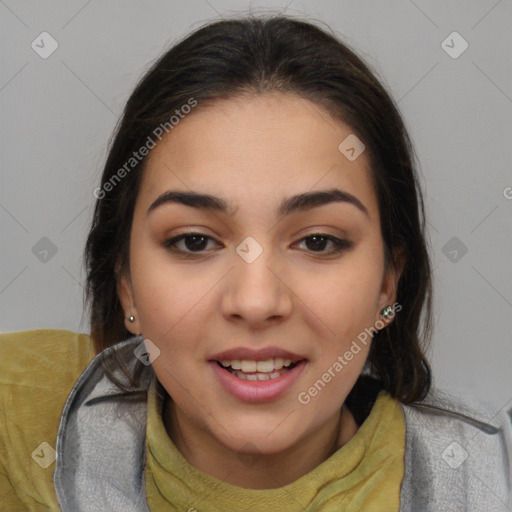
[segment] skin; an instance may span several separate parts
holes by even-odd
[[[385,268],[377,198],[371,182],[369,163],[364,152],[351,162],[337,148],[351,132],[350,127],[330,117],[325,109],[295,95],[276,92],[214,102],[206,108],[199,106],[150,152],[135,207],[130,244],[130,273],[119,279],[119,296],[126,316],[135,315],[135,323],[125,322],[130,331],[152,341],[162,352],[152,364],[159,380],[173,399],[167,401],[162,418],[169,436],[186,459],[197,468],[230,484],[253,489],[267,489],[285,486],[314,469],[355,435],[358,427],[344,403],[363,367],[370,347],[369,342],[306,406],[297,401],[298,393],[308,390],[347,349],[361,332],[377,323],[382,308],[396,302],[396,289],[403,263],[397,272]],[[217,352],[240,346],[256,348],[274,344],[307,357],[306,369],[292,387],[276,400],[257,404],[244,402],[228,394],[218,382],[208,361]],[[274,213],[283,198],[313,190],[327,190],[335,186],[356,196],[368,210],[369,217],[350,203],[332,203],[277,220]],[[153,200],[169,189],[191,190],[220,196],[238,206],[230,215],[168,203],[145,215]],[[211,237],[202,247],[202,256],[187,259],[163,246],[164,241],[192,229]],[[320,232],[353,242],[353,247],[331,256],[332,242],[318,248],[304,237]],[[249,235],[263,247],[263,253],[250,265],[234,250]],[[191,240],[177,242],[182,251],[198,255]],[[241,454],[257,454],[255,465],[244,464]]]

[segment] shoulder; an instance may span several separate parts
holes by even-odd
[[[41,393],[50,393],[55,396],[67,395],[78,377],[95,355],[92,341],[88,335],[59,329],[37,329],[32,330],[0,334],[0,381],[4,403],[8,399],[9,408],[16,409],[17,405],[37,402],[37,396]]]
[[[33,363],[48,361],[53,361],[55,370],[55,363],[60,362],[55,358],[68,358],[72,366],[68,369],[72,371],[94,356],[92,342],[89,335],[60,329],[33,329],[35,330],[20,331],[0,334],[0,360],[4,371],[10,367],[15,366],[16,360],[25,361]]]
[[[507,510],[512,504],[510,491],[512,484],[511,466],[512,462],[512,412],[507,408],[497,409],[488,403],[448,393],[444,390],[434,388],[424,401],[406,405],[402,404],[406,426],[406,442],[405,475],[403,483],[403,500],[423,507],[424,511],[437,510],[444,503],[460,503],[460,510],[472,511],[489,510],[495,511]]]
[[[52,477],[54,465],[54,452],[60,419],[66,399],[77,380],[95,355],[91,339],[88,335],[60,329],[38,329],[0,334],[0,473],[4,474],[3,484],[9,480],[13,487],[11,494],[13,500],[17,494],[25,506],[31,506],[32,502],[52,503],[54,497],[52,489]]]
[[[55,423],[54,415],[59,414],[66,398],[79,376],[94,357],[94,349],[89,335],[58,329],[37,329],[32,330],[0,334],[0,406],[3,410],[15,415],[19,421],[30,415],[30,425],[44,423],[51,418]],[[35,414],[38,414],[38,422],[34,421]]]

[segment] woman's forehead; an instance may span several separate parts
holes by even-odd
[[[263,158],[262,150],[275,152],[289,158],[291,152],[311,155],[311,159],[319,152],[330,146],[332,150],[336,150],[340,142],[339,138],[348,136],[353,130],[347,124],[332,117],[327,109],[295,94],[274,92],[261,95],[256,94],[200,103],[188,114],[183,116],[153,152],[152,158],[161,153],[170,150],[190,158],[203,156],[205,152],[197,151],[201,147],[226,152],[230,149],[232,154],[239,150],[244,152],[247,159],[250,155],[249,151],[254,150]]]
[[[333,120],[321,107],[295,95],[269,95],[219,101],[184,118],[151,152],[147,159],[140,193],[146,203],[167,190],[177,188],[203,191],[231,199],[237,203],[251,199],[267,202],[273,209],[278,198],[313,190],[337,188],[358,197],[370,210],[377,207],[367,155],[363,152],[355,159],[350,159],[339,149],[342,142],[355,137],[348,125]]]

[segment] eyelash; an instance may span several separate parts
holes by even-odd
[[[201,237],[207,239],[213,240],[213,238],[200,232],[191,232],[187,233],[184,233],[170,239],[164,241],[162,245],[171,252],[174,252],[185,257],[200,257],[204,255],[206,251],[199,251],[195,252],[191,251],[185,251],[176,247],[176,245],[179,241],[195,236]],[[333,243],[335,247],[330,251],[325,252],[321,251],[308,251],[314,254],[318,254],[328,256],[338,254],[352,247],[353,243],[345,239],[340,239],[331,235],[320,233],[314,233],[302,238],[299,242],[315,237],[319,237],[324,238]]]

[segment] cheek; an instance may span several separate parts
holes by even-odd
[[[322,333],[326,334],[328,338],[347,341],[347,339],[357,335],[361,330],[373,324],[375,317],[375,309],[378,301],[381,284],[380,266],[369,263],[365,264],[364,259],[354,255],[351,259],[323,274],[317,274],[314,281],[309,282],[304,286],[297,286],[297,294],[314,314],[312,318]]]
[[[180,283],[174,282],[168,284],[164,279],[160,279],[153,283],[146,281],[140,289],[141,291],[138,298],[137,308],[144,336],[155,340],[156,344],[187,346],[191,348],[185,341],[189,340],[200,339],[200,326],[203,322],[199,320],[203,314],[202,310],[205,305],[197,291],[188,289]]]
[[[132,278],[138,315],[144,337],[150,339],[160,350],[160,356],[154,363],[155,370],[163,379],[168,371],[183,381],[189,371],[203,356],[200,350],[202,342],[205,338],[201,326],[205,325],[211,305],[205,296],[212,285],[199,276],[197,271],[185,271],[182,265],[170,264],[163,253],[154,255],[157,251],[145,251],[140,247],[133,252],[132,267]]]
[[[137,311],[144,336],[153,340],[158,344],[158,340],[166,340],[172,338],[180,329],[180,319],[186,320],[186,316],[194,304],[198,302],[196,288],[193,283],[190,283],[177,266],[173,266],[166,260],[164,252],[154,248],[148,248],[147,244],[140,244],[131,251],[131,273]]]

